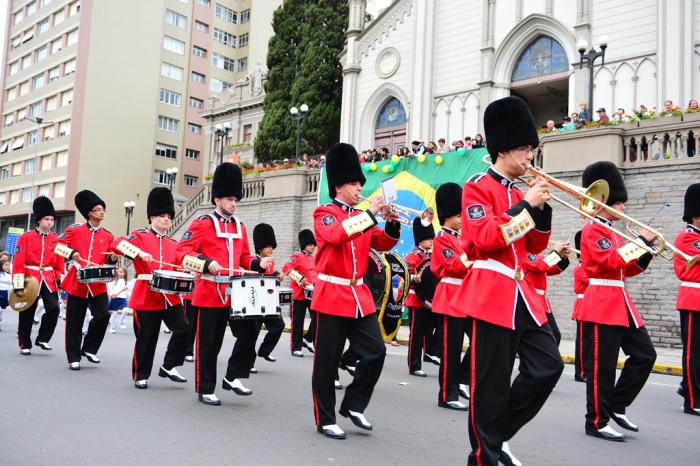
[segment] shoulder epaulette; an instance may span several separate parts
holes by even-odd
[[[70,225],[65,229],[69,228],[78,227],[79,227],[83,225],[82,223],[75,223]]]
[[[200,220],[209,219],[213,221],[212,217],[208,214],[205,214],[198,217],[197,216],[197,220]]]
[[[471,176],[467,181],[468,182],[476,182],[480,180],[486,173],[482,173],[484,172],[480,173],[477,173]]]

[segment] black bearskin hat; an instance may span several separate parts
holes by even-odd
[[[539,139],[533,116],[524,100],[515,96],[510,96],[491,102],[484,111],[484,122],[485,138],[488,142],[487,147],[493,163],[495,163],[498,153],[503,152],[522,146],[538,147]]]
[[[443,184],[437,189],[435,197],[436,201],[438,218],[441,225],[443,225],[446,219],[455,215],[460,214],[461,210],[461,205],[462,189],[457,183],[449,182]]]
[[[54,206],[51,200],[44,196],[40,196],[33,200],[33,205],[32,209],[34,218],[36,222],[47,216],[52,216],[56,219],[56,214]]]
[[[298,236],[299,246],[302,251],[308,245],[317,245],[317,243],[313,232],[308,229],[304,229],[299,232]]]
[[[261,223],[256,225],[253,232],[253,240],[254,246],[256,253],[268,246],[272,246],[274,250],[277,246],[274,230],[272,226],[265,223]]]
[[[219,197],[235,196],[239,201],[243,198],[242,181],[242,172],[238,165],[229,162],[225,162],[217,166],[214,174],[212,184],[211,202],[215,205],[214,198]]]
[[[614,163],[607,161],[600,161],[588,165],[584,170],[582,176],[582,184],[585,189],[598,179],[602,179],[608,182],[609,188],[609,197],[606,204],[610,206],[618,202],[627,202],[628,196],[624,181],[618,169]]]
[[[74,202],[77,208],[81,214],[85,219],[89,219],[89,213],[95,206],[100,205],[106,209],[106,205],[104,201],[98,196],[93,192],[89,190],[84,190],[79,192],[75,195]]]
[[[417,247],[421,241],[429,239],[434,239],[435,235],[434,229],[432,223],[427,226],[423,226],[420,218],[416,217],[413,221],[413,230],[414,242]]]
[[[336,198],[336,186],[342,185],[346,183],[355,182],[359,181],[363,185],[367,181],[362,171],[356,149],[352,145],[345,143],[337,143],[328,150],[326,158],[326,172],[330,198]]]
[[[683,222],[691,223],[694,216],[700,216],[700,183],[696,183],[689,186],[686,191],[684,201],[684,205]]]
[[[162,187],[155,187],[150,192],[147,201],[147,220],[152,216],[158,216],[162,214],[169,214],[173,218],[175,214],[173,195],[168,188]]]
[[[581,245],[581,240],[582,230],[580,230],[576,232],[574,236],[574,248],[580,251]]]

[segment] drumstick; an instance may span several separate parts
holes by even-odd
[[[231,269],[225,268],[221,268],[221,271],[233,272],[236,273],[258,274],[260,273],[255,271],[244,269],[237,269],[235,268]],[[158,260],[152,258],[152,261],[160,264],[172,267],[176,269],[183,270],[188,270],[181,266]],[[103,254],[112,254],[114,253],[108,252],[103,252]]]

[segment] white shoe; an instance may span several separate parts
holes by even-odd
[[[334,439],[345,439],[346,435],[344,431],[336,424],[330,425],[324,425],[317,428],[318,432],[321,433],[327,437]]]
[[[303,347],[307,349],[310,353],[314,353],[315,350],[313,342],[309,342],[304,339],[302,339],[302,343]]]
[[[161,377],[170,379],[172,381],[180,383],[186,383],[187,379],[180,374],[175,368],[168,370],[162,365],[159,371],[159,376]]]
[[[340,381],[336,380],[334,382],[334,386],[336,390],[342,390],[344,388]]]
[[[164,328],[164,333],[167,334],[173,333],[172,332],[171,330],[166,328],[165,330]]]
[[[31,350],[26,348],[22,349],[21,348],[20,353],[23,355],[31,355]]]
[[[115,334],[116,332],[116,330],[114,328],[110,328],[109,331],[110,334]]]
[[[295,350],[297,351],[293,351],[291,354],[296,357],[303,357],[303,353],[299,350]]]
[[[507,456],[507,459],[510,460],[510,463],[515,466],[522,466],[522,462],[521,462],[514,456],[509,447],[509,446],[508,442],[503,442],[501,450],[501,454]]]
[[[126,329],[126,325],[124,324],[120,324],[119,327],[121,329]]]
[[[134,382],[134,384],[135,388],[140,389],[147,389],[147,380],[143,379],[145,380],[138,380]]]
[[[78,362],[72,362],[71,364],[70,362],[69,368],[72,370],[80,370],[80,363]]]
[[[233,379],[233,381],[230,381],[223,377],[222,385],[222,389],[234,391],[237,395],[244,396],[250,395],[254,392],[252,390],[244,386],[239,379]]]
[[[91,363],[99,364],[101,362],[100,358],[96,356],[97,355],[91,353],[83,352],[82,355],[86,357]]]
[[[194,357],[190,355],[186,355],[188,356],[185,356],[185,361],[190,362],[194,362]]]
[[[463,398],[470,399],[470,394],[469,387],[465,384],[459,384],[459,388],[460,394]]]

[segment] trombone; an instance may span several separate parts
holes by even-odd
[[[392,213],[396,214],[398,222],[411,227],[414,216],[420,218],[421,224],[426,227],[433,223],[434,215],[434,209],[431,207],[427,207],[422,211],[399,205],[394,203],[386,206],[388,212],[380,212],[378,216],[385,218]],[[362,196],[359,198],[364,201],[370,202],[370,199]]]

